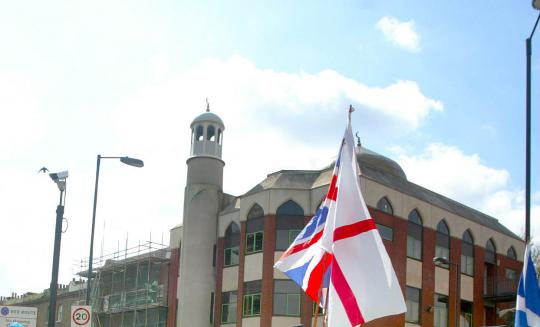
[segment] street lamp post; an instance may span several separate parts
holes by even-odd
[[[456,289],[455,320],[455,324],[454,326],[456,327],[460,326],[459,315],[459,309],[461,301],[460,289],[461,277],[460,264],[451,262],[448,258],[444,257],[434,257],[432,261],[436,264],[452,265],[455,266],[456,272]]]
[[[90,305],[91,284],[92,274],[93,251],[95,224],[96,210],[98,190],[99,179],[100,165],[101,159],[118,159],[124,164],[140,168],[144,166],[143,161],[138,159],[127,157],[113,157],[97,155],[95,187],[93,206],[93,210],[91,232],[90,248],[89,259],[89,263],[87,281],[86,305]]]
[[[539,14],[530,35],[526,40],[526,173],[525,208],[525,240],[527,244],[530,239],[530,180],[531,172],[530,174],[531,162],[531,64],[532,48],[531,41],[540,19],[540,14]],[[533,0],[532,4],[535,9],[540,10],[540,0]]]
[[[64,204],[65,200],[64,193],[66,189],[66,180],[68,176],[68,171],[57,173],[53,173],[49,174],[51,178],[57,185],[60,191],[60,199],[56,211],[55,235],[53,256],[52,273],[50,288],[49,313],[48,322],[48,326],[55,326],[58,282],[58,277],[60,253],[63,216],[64,212]]]

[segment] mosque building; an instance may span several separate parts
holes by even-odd
[[[94,267],[91,300],[94,326],[105,327],[270,327],[313,326],[317,307],[287,276],[272,267],[314,214],[325,197],[331,179],[334,162],[320,170],[282,170],[268,174],[266,178],[242,195],[234,196],[223,192],[223,171],[225,164],[222,158],[224,124],[221,118],[208,109],[191,122],[191,145],[184,196],[183,223],[171,229],[169,246],[150,242],[98,260],[105,263]],[[357,157],[361,190],[391,260],[406,301],[407,310],[405,314],[377,319],[362,326],[371,327],[416,326],[435,327],[505,326],[512,315],[525,246],[524,241],[491,217],[409,181],[398,163],[357,144]],[[86,270],[81,268],[80,279],[59,288],[55,326],[70,326],[69,307],[84,304]],[[40,294],[28,293],[23,296],[0,297],[0,303],[6,311],[11,306],[37,307],[36,327],[46,327],[49,294],[45,291]],[[323,326],[320,317],[316,324]]]
[[[191,122],[191,149],[187,164],[188,168],[184,199],[183,224],[172,229],[170,241],[169,294],[168,313],[168,326],[275,326],[312,326],[315,304],[286,276],[272,267],[274,263],[314,214],[326,194],[332,173],[333,163],[320,170],[285,170],[274,172],[242,195],[234,196],[223,192],[223,171],[225,164],[222,159],[224,124],[221,118],[208,109]],[[460,326],[492,326],[505,324],[505,315],[515,304],[516,288],[522,264],[524,241],[501,224],[496,219],[409,181],[404,171],[397,163],[358,144],[357,157],[361,173],[359,177],[363,195],[388,252],[406,300],[407,312],[401,315],[375,320],[364,326],[456,326],[456,316],[460,321]],[[450,263],[434,262],[434,257],[446,257]]]

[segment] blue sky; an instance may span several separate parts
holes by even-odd
[[[146,166],[139,170],[110,161],[103,162],[98,209],[96,252],[112,252],[128,237],[131,244],[151,238],[167,241],[169,228],[181,222],[185,161],[189,152],[189,123],[205,109],[205,97],[209,97],[212,110],[223,118],[226,128],[224,139],[225,192],[241,195],[271,172],[280,169],[318,169],[329,163],[336,154],[349,103],[357,108],[352,121],[365,146],[399,161],[412,181],[492,215],[519,234],[522,230],[524,170],[525,41],[537,15],[528,1],[441,2],[427,1],[245,1],[130,1],[118,2],[100,1],[14,1],[0,4],[0,108],[3,118],[0,122],[1,201],[2,233],[10,250],[0,268],[0,295],[42,290],[49,285],[56,189],[46,176],[35,174],[40,167],[70,171],[66,212],[70,225],[63,237],[60,282],[67,282],[76,270],[76,261],[87,256],[96,155],[128,155],[144,159]],[[533,151],[533,216],[538,218],[540,201],[537,151]],[[533,149],[538,141],[538,92],[533,92]],[[540,74],[540,56],[533,54],[533,76]]]

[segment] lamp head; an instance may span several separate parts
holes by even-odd
[[[144,162],[142,160],[138,159],[132,158],[126,156],[124,157],[120,157],[120,161],[125,164],[139,168],[143,167],[144,166]]]
[[[67,179],[69,175],[68,171],[61,171],[63,172],[54,173],[50,173],[49,175],[52,180],[56,183],[60,191],[65,191],[66,187],[66,179]]]
[[[532,0],[532,5],[534,9],[540,10],[540,0]]]

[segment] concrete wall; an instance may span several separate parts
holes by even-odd
[[[181,248],[179,285],[178,322],[180,327],[197,326],[210,326],[208,309],[211,301],[211,294],[214,290],[215,284],[215,270],[213,266],[213,252],[217,239],[217,215],[219,208],[219,199],[221,188],[216,185],[195,184],[187,186],[185,191],[184,212],[182,244]]]

